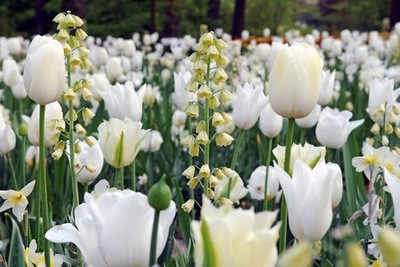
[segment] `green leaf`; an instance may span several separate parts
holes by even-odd
[[[179,226],[184,238],[184,240],[187,246],[189,246],[191,233],[190,232],[190,219],[189,214],[183,211],[181,207],[184,202],[183,194],[176,178],[172,178],[173,183],[176,190],[176,195],[178,214],[178,218]]]
[[[10,218],[10,220],[12,223],[12,230],[10,242],[9,246],[9,255],[8,262],[9,266],[18,267],[24,267],[25,266],[24,259],[23,255],[24,247],[21,234],[18,225],[12,217],[8,214],[6,216]]]
[[[210,230],[209,232],[209,227],[204,217],[201,222],[200,228],[201,230],[201,234],[203,238],[203,254],[204,252],[203,259],[203,267],[212,267],[217,266],[216,263],[216,256],[214,248],[211,239]]]

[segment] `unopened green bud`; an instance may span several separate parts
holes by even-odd
[[[19,126],[18,130],[18,134],[21,136],[26,136],[28,133],[28,125],[26,123],[22,122]]]
[[[154,209],[159,211],[166,210],[169,206],[172,199],[172,194],[170,189],[168,185],[166,184],[165,179],[165,174],[160,180],[160,181],[153,185],[150,189],[148,193],[148,201],[151,207],[155,208]]]

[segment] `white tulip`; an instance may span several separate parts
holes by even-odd
[[[266,166],[259,166],[252,172],[247,187],[249,191],[251,198],[259,200],[264,200],[265,181],[266,177]],[[269,165],[268,172],[267,199],[269,200],[275,197],[279,189],[279,182],[277,176],[276,176],[274,167],[270,166]]]
[[[126,116],[123,121],[112,117],[109,121],[105,121],[99,125],[98,129],[99,135],[99,139],[98,141],[106,162],[116,168],[121,168],[130,165],[133,161],[140,150],[141,143],[142,143],[148,133],[148,130],[141,130],[142,123],[133,121]]]
[[[20,55],[22,51],[22,45],[21,40],[23,40],[19,37],[15,37],[7,39],[7,48],[10,54],[13,55]]]
[[[270,138],[274,138],[274,137],[278,136],[282,129],[283,119],[280,115],[276,114],[269,103],[267,103],[267,104],[263,109],[260,114],[259,127],[262,133],[266,136]]]
[[[7,125],[1,112],[0,113],[0,141],[1,139],[0,146],[0,155],[4,155],[10,152],[15,148],[16,142],[16,136],[11,126],[12,125]]]
[[[254,126],[262,110],[268,102],[267,97],[263,93],[261,87],[253,88],[253,86],[248,83],[246,83],[243,88],[239,84],[236,91],[236,98],[232,102],[233,109],[232,116],[235,126],[243,130],[247,130]]]
[[[98,101],[100,101],[103,99],[101,95],[103,93],[109,90],[111,86],[109,81],[105,74],[103,73],[96,73],[91,76],[90,79],[91,80],[93,85],[90,89],[93,94],[93,98]]]
[[[119,57],[111,57],[108,61],[105,66],[105,70],[108,77],[110,81],[116,81],[119,77],[123,75],[123,72],[121,58]]]
[[[133,82],[125,82],[124,85],[118,83],[105,92],[99,92],[105,102],[105,106],[107,110],[110,117],[113,118],[124,119],[125,116],[135,121],[140,121],[142,116],[142,103],[145,91],[144,90],[140,90],[136,92],[132,83]]]
[[[320,88],[323,62],[315,48],[309,45],[297,43],[289,47],[283,47],[276,56],[269,78],[269,92],[270,102],[272,107],[276,113],[284,117],[291,118],[301,118],[306,116],[312,111],[318,100]]]
[[[146,136],[141,145],[141,150],[143,150],[145,152],[155,152],[159,150],[164,140],[163,139],[160,132],[156,130],[151,130],[147,136]]]
[[[235,172],[234,172],[232,177],[230,178],[224,177],[226,178],[221,179],[215,188],[215,199],[223,198],[227,198],[228,192],[229,182],[231,179],[231,185],[229,199],[234,203],[239,203],[239,200],[243,198],[248,193],[248,189],[245,188],[244,185],[242,178]]]
[[[400,202],[398,201],[400,197],[400,180],[398,177],[394,175],[384,167],[383,168],[385,181],[388,187],[392,197],[394,210],[394,220],[396,225],[396,229],[400,231]]]
[[[342,147],[346,142],[349,135],[353,130],[361,125],[364,121],[364,119],[349,122],[352,116],[352,112],[346,110],[344,111],[340,111],[337,109],[331,109],[330,107],[326,107],[322,110],[316,129],[316,138],[321,144],[331,148],[337,149]]]
[[[261,43],[259,44],[258,44],[255,51],[256,55],[261,62],[265,63],[267,62],[269,58],[269,54],[271,49],[271,46],[269,44],[265,43]]]
[[[318,121],[321,111],[321,107],[318,103],[314,108],[312,112],[310,114],[303,118],[297,119],[295,119],[296,124],[300,127],[303,128],[312,128]]]
[[[245,266],[258,266],[262,267],[275,266],[278,259],[278,254],[276,244],[279,237],[279,233],[280,223],[272,227],[278,212],[269,212],[265,211],[257,213],[252,210],[235,209],[229,205],[224,205],[218,208],[213,206],[207,198],[203,196],[203,206],[201,212],[201,221],[193,221],[191,226],[194,240],[194,256],[195,266],[230,266],[234,267]],[[212,252],[204,249],[207,248],[212,248]]]
[[[125,40],[123,44],[122,51],[125,56],[131,58],[133,57],[136,51],[136,48],[134,43],[133,40]]]
[[[321,240],[329,228],[332,220],[332,180],[330,176],[330,172],[323,166],[317,166],[326,164],[322,161],[313,169],[299,159],[295,163],[292,178],[280,167],[276,166],[275,170],[287,201],[290,230],[295,237],[300,240],[307,240],[313,242]]]
[[[318,103],[323,106],[328,104],[331,101],[333,93],[335,82],[336,71],[331,72],[328,70],[322,72],[321,86]]]
[[[28,49],[23,77],[26,92],[31,99],[40,105],[46,105],[58,100],[63,92],[66,84],[65,63],[63,47],[58,41],[54,40],[50,37],[40,36],[36,36],[33,40]]]
[[[13,95],[18,99],[21,99],[19,100],[26,98],[27,94],[25,89],[22,77],[22,75],[18,83],[11,87]]]
[[[3,61],[2,74],[3,72],[3,80],[6,85],[10,87],[14,86],[22,80],[22,77],[20,73],[19,67],[16,62],[12,59],[7,59]]]
[[[186,90],[185,88],[191,77],[191,73],[187,72],[174,73],[174,92],[172,97],[174,102],[178,109],[182,110],[186,103],[193,101],[197,101],[197,95]]]
[[[63,122],[63,115],[61,105],[57,102],[52,102],[54,103],[47,104],[45,110],[45,125],[44,140],[45,146],[48,148],[53,146],[57,143],[58,139],[57,135],[61,132],[59,127],[56,126]],[[36,146],[39,146],[39,114],[40,106],[36,105],[28,124],[28,138],[31,143]]]

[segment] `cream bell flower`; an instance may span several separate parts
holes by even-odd
[[[0,192],[0,197],[6,200],[0,208],[0,212],[2,212],[8,209],[12,208],[12,213],[16,216],[18,221],[20,222],[22,221],[25,210],[28,204],[27,196],[32,192],[35,185],[35,181],[32,181],[19,191],[11,190],[6,190],[8,191],[2,190]]]

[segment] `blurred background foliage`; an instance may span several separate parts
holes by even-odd
[[[182,36],[186,34],[197,35],[201,24],[207,24],[211,30],[221,26],[226,32],[232,33],[237,36],[244,29],[249,30],[251,35],[262,35],[263,28],[270,28],[274,34],[295,27],[299,27],[299,22],[309,25],[308,29],[315,27],[322,30],[328,30],[334,33],[346,28],[364,31],[381,30],[383,18],[390,18],[391,25],[400,20],[400,0],[133,0],[0,0],[0,35],[10,36],[21,35],[28,37],[34,34],[43,34],[53,30],[52,18],[61,11],[70,10],[87,20],[87,31],[94,36],[104,37],[108,35],[119,36],[127,38],[131,36],[133,32],[156,31],[160,32],[162,36]]]

